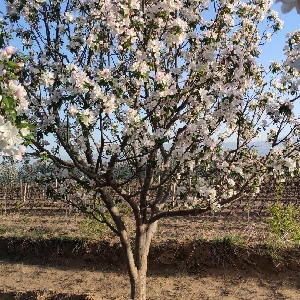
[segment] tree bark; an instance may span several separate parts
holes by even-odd
[[[147,265],[147,261],[146,264],[137,272],[137,276],[131,284],[131,299],[136,300],[146,300],[146,279]]]
[[[136,300],[146,300],[146,282],[147,266],[147,262],[151,241],[157,227],[157,222],[147,225],[144,224],[138,227],[136,231],[135,243],[134,256],[134,261],[129,259],[128,255],[128,251],[124,249],[127,260],[131,287],[131,299]]]
[[[106,205],[112,217],[117,228],[117,230],[122,246],[125,255],[131,287],[131,299],[136,300],[146,300],[146,284],[147,262],[151,241],[157,228],[157,220],[153,220],[150,224],[146,219],[143,223],[143,219],[138,217],[142,215],[135,206],[132,207],[135,211],[136,225],[136,230],[134,248],[134,252],[132,249],[132,245],[125,225],[121,217],[118,209],[112,200],[110,195],[105,189],[99,189],[102,199]]]

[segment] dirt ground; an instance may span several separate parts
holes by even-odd
[[[174,270],[166,268],[165,272],[149,272],[147,284],[149,299],[247,299],[292,299],[296,300],[300,298],[300,281],[299,271],[294,271],[279,273],[265,273],[259,270],[205,269],[196,274],[179,273]],[[60,267],[49,265],[45,266],[25,264],[11,260],[1,260],[1,284],[0,299],[21,299],[22,293],[24,297],[26,291],[40,291],[31,294],[27,293],[27,297],[22,299],[128,299],[129,284],[127,276],[122,272],[103,271],[99,269],[93,269],[89,266],[73,261],[63,263]],[[20,293],[8,293],[16,290]]]
[[[188,267],[181,261],[182,265],[176,265],[176,262],[154,262],[150,260],[147,285],[149,300],[162,299],[251,299],[300,299],[300,269],[298,264],[281,269],[275,266],[272,261],[265,257],[247,261],[236,257],[224,265],[213,265],[208,261],[209,255],[206,255],[206,259],[195,266]],[[29,257],[12,255],[0,259],[0,299],[99,299],[129,299],[129,281],[126,275],[124,267],[118,268],[117,265],[101,264],[102,258],[97,262],[95,256],[84,255],[80,258],[53,257],[52,259],[35,258],[30,260]],[[163,253],[160,257],[166,256],[171,253]]]
[[[234,216],[226,219],[213,216],[199,218],[190,218],[186,220],[169,220],[160,224],[149,255],[149,265],[147,286],[148,300],[189,299],[193,300],[244,299],[256,299],[260,300],[283,299],[300,300],[300,254],[299,247],[282,247],[266,232],[266,223],[245,217],[238,219]],[[15,213],[5,216],[0,216],[0,300],[80,299],[91,300],[129,299],[129,281],[126,271],[123,254],[116,240],[106,231],[89,233],[98,235],[98,240],[87,241],[86,235],[90,225],[82,217],[56,216],[43,216],[33,217]]]

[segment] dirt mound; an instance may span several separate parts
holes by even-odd
[[[287,270],[300,271],[300,246],[289,249],[284,249],[276,250],[263,247],[254,247],[252,248],[234,245],[225,240],[217,242],[197,241],[183,241],[179,242],[175,240],[159,244],[154,244],[150,249],[148,260],[149,262],[149,271],[157,271],[164,270],[166,265],[178,271],[193,272],[203,268],[218,268],[222,267],[236,269],[259,269],[272,273]],[[126,266],[124,254],[122,249],[119,244],[107,241],[103,241],[96,243],[89,243],[84,240],[58,240],[54,239],[44,240],[27,240],[6,238],[0,237],[0,259],[4,259],[11,258],[16,261],[28,262],[31,264],[46,264],[59,265],[66,260],[86,263],[95,267],[112,271],[121,270],[125,270]]]

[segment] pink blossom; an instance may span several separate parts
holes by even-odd
[[[26,147],[24,145],[20,145],[19,148],[20,153],[23,154],[26,152]]]
[[[29,103],[26,99],[22,98],[20,98],[20,100],[19,107],[23,110],[27,110],[28,108]]]
[[[23,97],[23,90],[21,89],[17,89],[15,92],[16,96],[19,98]]]
[[[6,53],[9,58],[13,53],[14,53],[15,47],[11,46],[7,46],[4,50]]]

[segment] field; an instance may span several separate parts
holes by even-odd
[[[222,212],[195,217],[167,219],[159,223],[158,231],[153,241],[149,257],[148,292],[149,299],[296,299],[300,299],[300,253],[299,244],[291,241],[288,234],[278,237],[269,231],[269,210],[271,205],[276,202],[298,206],[299,190],[297,181],[279,187],[265,186],[259,194],[251,198],[247,198],[226,208]],[[60,202],[55,204],[45,197],[44,193],[33,186],[27,186],[24,199],[24,186],[7,186],[0,190],[0,299],[128,299],[129,285],[123,256],[116,237],[106,228],[97,225],[70,207]],[[131,226],[129,217],[127,224]]]

